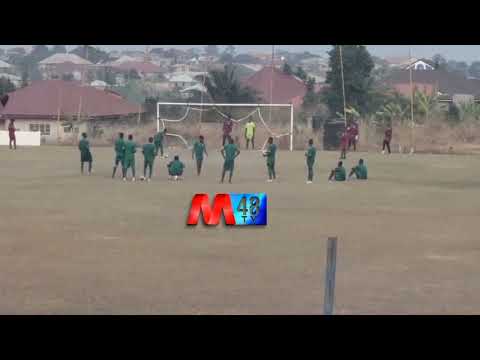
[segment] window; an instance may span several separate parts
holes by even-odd
[[[65,125],[63,129],[64,129],[64,133],[71,133],[72,131],[72,126],[71,124],[69,125]]]
[[[29,126],[29,130],[33,132],[35,132],[40,131],[41,135],[50,135],[50,124],[30,124]]]
[[[420,64],[417,64],[416,70],[426,70],[424,65],[422,63],[418,63]]]
[[[50,125],[48,124],[42,124],[41,123],[40,128],[41,135],[50,135]]]

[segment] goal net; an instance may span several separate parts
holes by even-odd
[[[293,106],[289,104],[227,104],[197,103],[178,103],[158,102],[157,107],[157,131],[167,129],[167,142],[169,146],[185,146],[190,148],[197,137],[202,134],[210,146],[218,147],[222,146],[223,132],[223,122],[230,117],[233,123],[231,135],[235,142],[240,143],[244,148],[245,142],[245,126],[248,121],[253,121],[255,125],[255,149],[260,150],[264,148],[269,137],[273,137],[281,148],[293,150]]]

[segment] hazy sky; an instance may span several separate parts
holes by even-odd
[[[412,52],[412,57],[430,57],[438,53],[444,55],[447,59],[462,60],[469,62],[473,61],[480,60],[480,45],[367,45],[370,52],[374,55],[382,57],[391,56],[408,56],[410,47]],[[292,51],[309,51],[315,53],[323,54],[330,49],[331,45],[276,45],[276,48]],[[236,45],[237,52],[255,51],[270,52],[272,45]],[[101,47],[111,50],[120,50],[124,49],[141,50],[145,50],[145,45],[98,45]],[[172,47],[184,49],[194,47],[204,48],[204,45],[149,45],[152,47],[163,47],[168,48]],[[0,45],[3,48],[13,47],[16,45]],[[68,45],[69,50],[76,46],[74,45]]]

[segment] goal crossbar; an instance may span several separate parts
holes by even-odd
[[[190,106],[213,107],[268,107],[285,107],[290,108],[290,133],[289,131],[290,139],[290,151],[293,151],[293,104],[266,104],[260,103],[256,104],[250,103],[243,104],[235,103],[199,103],[177,102],[157,102],[157,131],[161,130],[160,129],[160,119],[161,121],[160,113],[160,106]]]

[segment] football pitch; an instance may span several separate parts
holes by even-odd
[[[0,314],[323,314],[327,236],[338,236],[335,314],[480,314],[480,156],[375,154],[349,153],[346,163],[348,172],[361,156],[368,166],[370,179],[366,182],[328,183],[327,176],[339,157],[337,152],[317,152],[314,183],[306,186],[306,168],[303,152],[279,151],[276,164],[278,181],[267,184],[265,160],[258,151],[243,150],[236,162],[233,184],[219,184],[222,162],[218,151],[210,148],[201,177],[196,176],[191,152],[178,151],[187,167],[184,181],[171,183],[167,178],[166,160],[156,158],[155,177],[151,183],[111,180],[113,148],[92,148],[94,174],[80,177],[79,152],[75,147],[43,147],[21,148],[15,152],[0,147]],[[201,192],[213,194],[225,192],[266,192],[268,196],[268,225],[264,227],[186,227],[186,219],[193,194]],[[143,157],[137,152],[137,179],[143,169]]]

